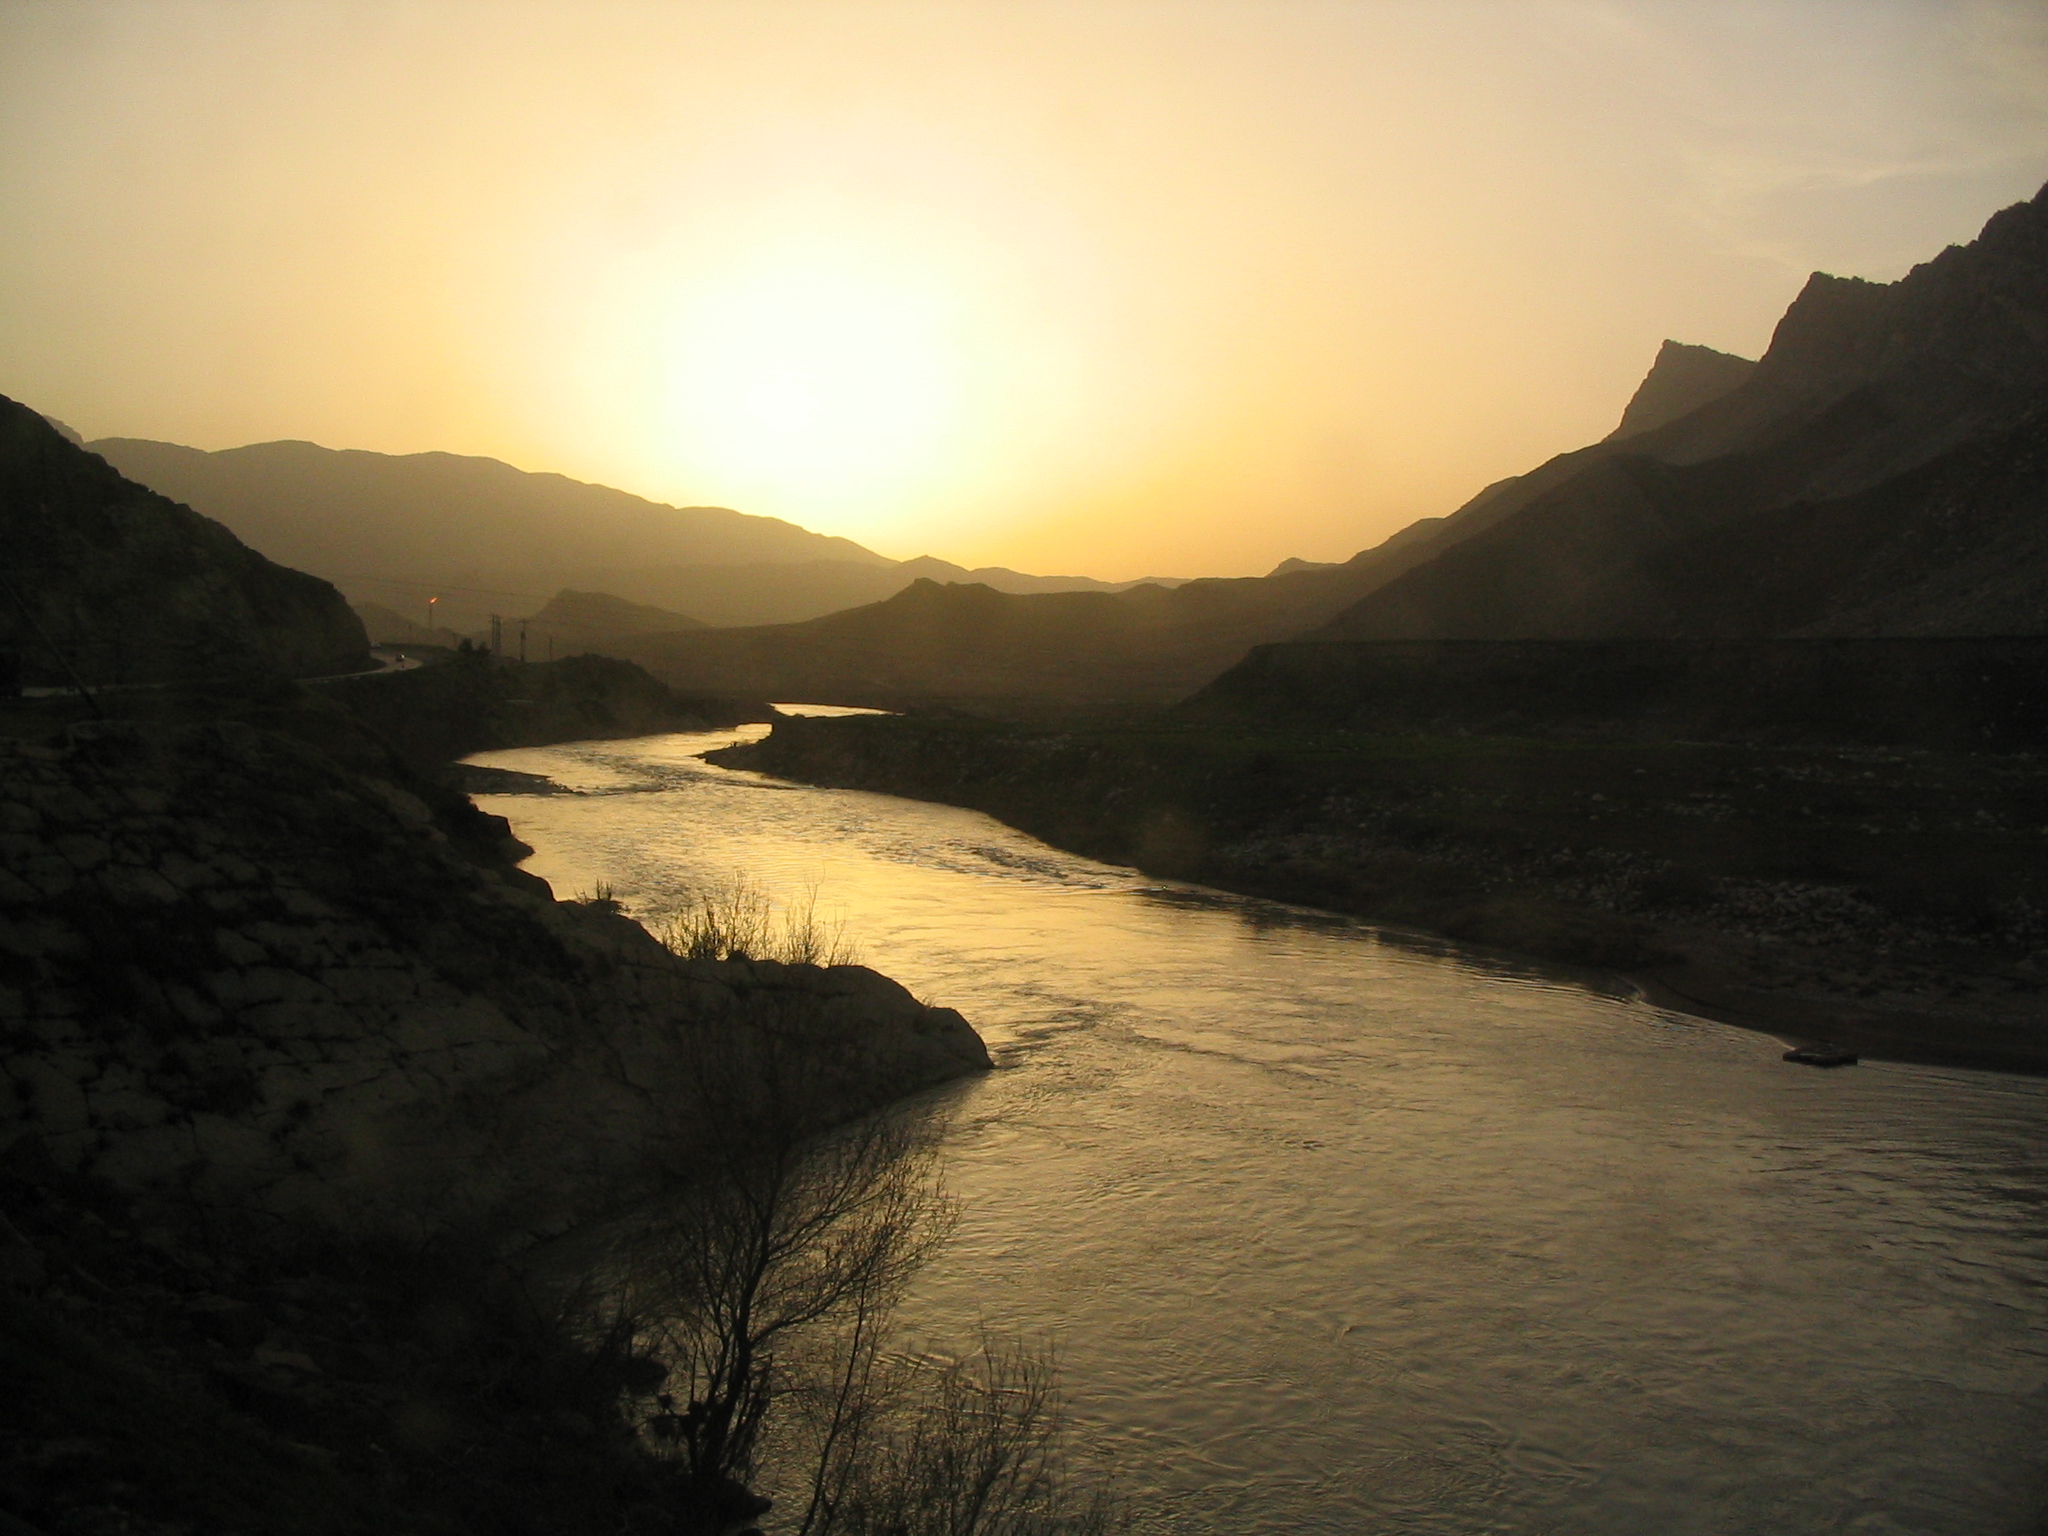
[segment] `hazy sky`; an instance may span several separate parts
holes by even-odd
[[[98,435],[151,436],[213,448],[291,436],[338,447],[475,452],[673,500],[776,514],[884,551],[1109,576],[1262,572],[1284,555],[1342,559],[1415,517],[1447,512],[1484,483],[1607,433],[1664,336],[1755,355],[1810,269],[1891,279],[2048,180],[2048,5],[1867,0],[1249,0],[564,4],[0,1],[0,390]]]

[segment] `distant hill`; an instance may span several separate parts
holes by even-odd
[[[1123,591],[1138,585],[1178,585],[1188,578],[1152,577],[1117,584],[1086,577],[1031,575],[997,567],[970,569],[926,555],[905,561],[880,564],[834,560],[718,566],[692,566],[598,570],[591,577],[593,586],[641,601],[676,608],[718,627],[796,622],[884,600],[921,578],[948,583],[976,583],[1007,592]]]
[[[714,507],[675,507],[554,474],[529,473],[492,459],[435,453],[395,456],[285,441],[212,452],[146,440],[107,438],[87,445],[121,472],[216,518],[274,558],[329,578],[357,599],[385,603],[443,593],[442,616],[465,628],[490,611],[517,612],[524,593],[534,602],[563,586],[618,591],[595,574],[672,566],[774,564],[827,560],[857,566],[887,567],[891,562],[851,540],[815,534],[785,521]]]
[[[1354,564],[1265,578],[1201,579],[1170,588],[1145,583],[1119,592],[1003,593],[985,585],[918,582],[882,602],[796,624],[703,630],[625,640],[617,652],[683,690],[894,707],[922,702],[977,704],[1088,702],[1160,703],[1179,697],[1222,670],[1253,644],[1287,637],[1346,606],[1371,578],[1371,566]]]
[[[431,629],[390,608],[375,603],[357,602],[350,606],[364,626],[371,643],[378,645],[430,645],[455,647],[463,637],[458,631],[440,627]]]
[[[981,582],[1004,591],[1122,590],[1132,585],[1071,576],[1036,576],[1000,568],[968,569],[926,556],[898,563],[845,538],[819,535],[782,520],[713,507],[675,507],[558,475],[525,472],[496,460],[439,453],[395,456],[286,441],[211,452],[146,439],[103,438],[87,445],[123,473],[224,523],[253,547],[336,582],[356,602],[407,615],[434,595],[439,618],[463,631],[481,628],[489,614],[527,613],[561,587],[600,592],[727,626],[796,621],[885,599],[919,578]]]
[[[607,593],[564,590],[557,592],[544,608],[530,618],[532,624],[566,630],[580,630],[609,634],[661,632],[705,627],[702,620],[654,606],[633,603]]]
[[[1951,248],[1891,285],[1815,274],[1780,323],[1766,356],[1733,388],[1679,417],[1561,458],[1480,495],[1420,550],[1425,557],[1316,631],[1315,639],[1594,638],[1611,636],[1928,635],[2038,634],[2048,630],[2048,189],[1996,215],[1972,245]]]
[[[273,563],[239,541],[228,529],[121,475],[24,405],[0,397],[0,648],[26,685],[65,686],[74,670],[90,685],[216,679],[253,673],[305,676],[353,671],[369,666],[364,628],[329,583]]]
[[[506,623],[501,641],[505,654],[537,660],[588,653],[616,656],[626,638],[647,634],[703,629],[703,620],[651,605],[634,603],[608,593],[561,590],[535,614]]]

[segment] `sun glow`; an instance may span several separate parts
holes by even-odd
[[[480,453],[681,504],[722,504],[855,539],[881,552],[1106,576],[1261,572],[1286,555],[1335,560],[1609,428],[1666,336],[1755,356],[1811,268],[1885,280],[2039,187],[2048,140],[2048,41],[2037,0],[1843,6],[1764,0],[1736,8],[1621,0],[1155,4],[1153,0],[486,3],[253,7],[231,0],[127,4],[0,6],[0,388],[87,431],[221,448],[289,437],[376,451]]]
[[[1085,360],[1056,316],[1019,276],[1016,256],[982,232],[908,211],[852,208],[812,195],[759,205],[710,229],[681,216],[659,220],[657,233],[624,251],[615,231],[590,226],[560,236],[545,256],[555,292],[579,295],[555,312],[564,377],[562,426],[631,460],[626,483],[666,498],[713,502],[786,518],[893,553],[913,554],[956,531],[961,508],[1001,495],[1000,467],[1014,451],[1020,417],[1041,432],[1061,432]]]
[[[661,397],[696,470],[719,483],[750,484],[780,504],[815,504],[886,486],[902,491],[959,436],[966,379],[953,295],[932,274],[909,275],[844,246],[751,264],[733,272],[697,280],[667,326],[668,378]]]

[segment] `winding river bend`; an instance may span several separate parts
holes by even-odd
[[[1556,1533],[1577,1536],[2048,1532],[2048,1081],[1880,1063],[1831,1072],[1784,1065],[1773,1039],[1684,1017],[1571,980],[1256,901],[1162,883],[1055,851],[976,813],[871,794],[793,787],[695,760],[753,729],[490,753],[475,760],[547,776],[584,794],[485,797],[537,851],[527,866],[568,896],[605,884],[636,913],[657,914],[740,870],[783,893],[817,882],[823,911],[842,908],[866,962],[971,1018],[1001,1069],[955,1089],[950,1182],[967,1206],[959,1237],[923,1280],[908,1316],[934,1347],[966,1342],[980,1321],[1056,1338],[1084,1449],[1112,1463],[1149,1533]]]

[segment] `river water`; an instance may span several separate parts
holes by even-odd
[[[741,871],[784,896],[814,886],[874,967],[967,1016],[990,1042],[999,1070],[951,1089],[950,1185],[966,1206],[958,1237],[922,1280],[907,1312],[917,1339],[935,1349],[967,1343],[982,1322],[1056,1340],[1083,1451],[1113,1466],[1147,1533],[1557,1533],[1561,1536],[2048,1532],[2048,1081],[1877,1062],[1829,1072],[1786,1064],[1772,1038],[1665,1012],[1614,989],[1285,907],[1152,880],[1057,851],[972,812],[873,794],[794,787],[695,758],[754,729],[488,753],[473,761],[545,775],[583,794],[484,796],[537,851],[527,866],[569,897],[606,885],[637,914],[657,915]]]

